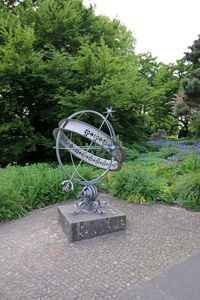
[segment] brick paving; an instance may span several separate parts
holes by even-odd
[[[127,231],[115,233],[91,239],[69,244],[63,231],[58,217],[56,205],[44,209],[35,211],[20,219],[0,224],[0,300],[64,300],[79,299],[83,300],[98,299],[114,299],[120,297],[125,291],[150,280],[163,272],[185,260],[189,257],[200,252],[200,213],[190,212],[177,207],[172,207],[160,204],[152,205],[137,205],[131,204],[103,194],[99,198],[127,214]]]

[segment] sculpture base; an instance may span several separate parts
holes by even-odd
[[[58,211],[64,231],[66,234],[70,243],[99,236],[102,235],[123,230],[126,228],[126,215],[116,210],[112,207],[108,206],[103,207],[104,214],[99,214],[90,212],[86,213],[87,212],[81,212],[76,215],[71,214],[74,210],[74,204],[67,204],[58,207]]]

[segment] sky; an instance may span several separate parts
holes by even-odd
[[[157,57],[158,61],[161,61],[165,63],[175,63],[176,61],[184,56],[184,52],[188,51],[188,46],[191,46],[200,33],[200,0],[120,0],[83,0],[84,5],[88,6],[89,4],[96,5],[95,13],[98,15],[102,14],[112,18],[117,18],[126,26],[128,30],[132,31],[133,35],[136,39],[136,53],[151,52],[154,57]]]

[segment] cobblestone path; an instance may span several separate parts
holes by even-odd
[[[58,218],[56,206],[49,207],[32,213],[18,220],[0,224],[0,300],[49,300],[67,300],[78,299],[82,300],[107,299],[115,299],[133,286],[147,281],[167,270],[171,267],[185,260],[189,257],[200,252],[200,213],[190,212],[180,208],[167,206],[160,204],[148,206],[130,204],[103,194],[100,200],[105,201],[119,209],[127,215],[127,231],[115,233],[71,244],[69,244],[63,232]]]

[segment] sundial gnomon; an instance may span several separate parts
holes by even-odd
[[[113,113],[112,108],[108,108],[105,116],[97,111],[89,110],[82,110],[71,115],[67,118],[60,121],[57,128],[53,132],[56,139],[56,146],[55,146],[57,158],[60,165],[67,178],[62,184],[63,191],[67,192],[74,188],[74,184],[78,184],[84,186],[79,196],[79,201],[77,205],[78,210],[74,211],[77,213],[80,211],[89,211],[102,213],[100,203],[97,197],[98,193],[97,189],[95,185],[104,179],[104,178],[109,171],[115,171],[119,170],[124,159],[123,149],[116,143],[116,136],[113,127],[108,119]],[[89,180],[81,173],[81,166],[84,162],[102,170],[101,174],[94,178]],[[62,152],[67,152],[69,153],[72,166],[73,166],[73,170],[69,172],[69,161],[67,167],[63,159]],[[97,127],[87,123],[84,119],[94,119],[95,116],[95,121],[99,120],[99,126]]]

